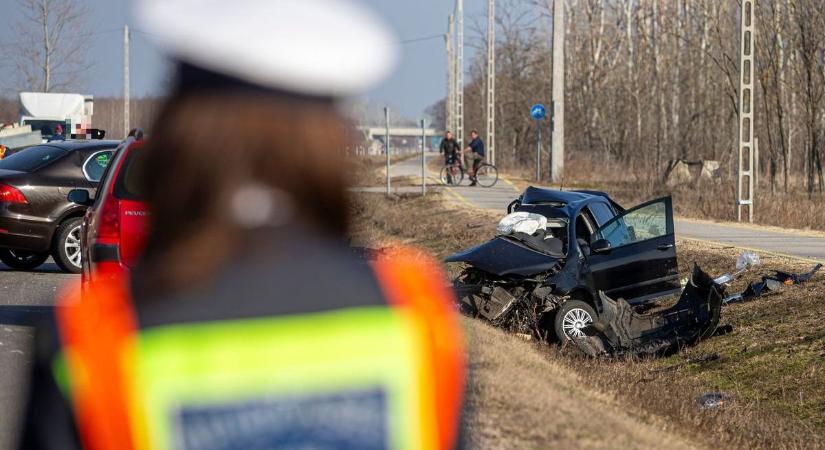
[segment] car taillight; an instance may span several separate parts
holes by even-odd
[[[17,204],[29,204],[26,198],[21,191],[11,186],[4,184],[0,184],[0,202],[10,203]]]
[[[116,198],[112,196],[109,196],[101,207],[100,216],[100,222],[97,235],[94,237],[98,240],[105,239],[118,240],[120,232],[120,201]]]

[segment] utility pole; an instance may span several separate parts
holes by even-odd
[[[123,121],[124,132],[123,137],[128,136],[130,129],[130,89],[129,66],[129,29],[128,25],[124,25],[123,36],[123,46],[124,44],[123,52],[124,58],[123,62],[124,66],[123,71],[123,93],[124,123]]]
[[[488,0],[488,37],[487,48],[488,52],[487,59],[487,128],[486,139],[488,151],[487,156],[488,163],[495,165],[495,79],[496,75],[495,50],[495,0]]]
[[[564,173],[565,131],[564,129],[565,114],[565,33],[564,0],[554,0],[553,27],[553,62],[552,95],[553,100],[551,122],[552,132],[551,155],[551,183],[563,183]]]
[[[454,126],[455,87],[454,72],[455,64],[453,46],[454,17],[451,13],[448,17],[448,29],[445,38],[447,61],[447,92],[445,110],[446,119],[445,130],[451,130]]]
[[[456,79],[456,138],[457,142],[463,146],[464,132],[464,46],[463,19],[463,0],[456,0],[457,34]]]
[[[754,11],[755,2],[751,0],[741,0],[741,29],[740,40],[741,44],[740,65],[739,112],[737,202],[737,221],[742,222],[742,206],[748,206],[748,219],[752,224],[754,213],[754,125],[753,120],[755,68],[754,64],[755,42],[754,36],[755,32]]]

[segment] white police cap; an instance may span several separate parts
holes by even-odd
[[[396,53],[393,35],[376,16],[353,1],[345,0],[142,0],[137,3],[136,14],[146,32],[174,57],[185,63],[269,89],[319,97],[339,97],[360,93],[384,78],[396,64]]]

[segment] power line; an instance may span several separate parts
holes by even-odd
[[[136,33],[151,37],[157,38],[158,36],[152,33],[147,32],[139,29],[134,28],[130,28],[130,31]]]
[[[435,35],[425,36],[414,38],[394,42],[394,44],[399,45],[403,45],[411,43],[419,42],[438,39],[444,39],[445,35],[444,33],[440,33]]]
[[[116,29],[111,29],[103,30],[91,33],[82,34],[66,36],[61,36],[60,39],[78,39],[92,37],[100,35],[108,34],[116,32],[119,33],[123,33],[121,28]],[[7,47],[25,45],[39,44],[43,41],[40,39],[31,39],[33,40],[28,40],[12,42],[8,42],[0,43],[0,47]]]

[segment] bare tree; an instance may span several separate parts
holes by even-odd
[[[49,92],[75,87],[79,83],[81,75],[88,67],[84,37],[88,37],[86,26],[87,8],[83,0],[17,0],[22,14],[14,28],[19,39],[18,43],[9,49],[10,57],[14,62],[19,77],[17,81],[19,89]]]

